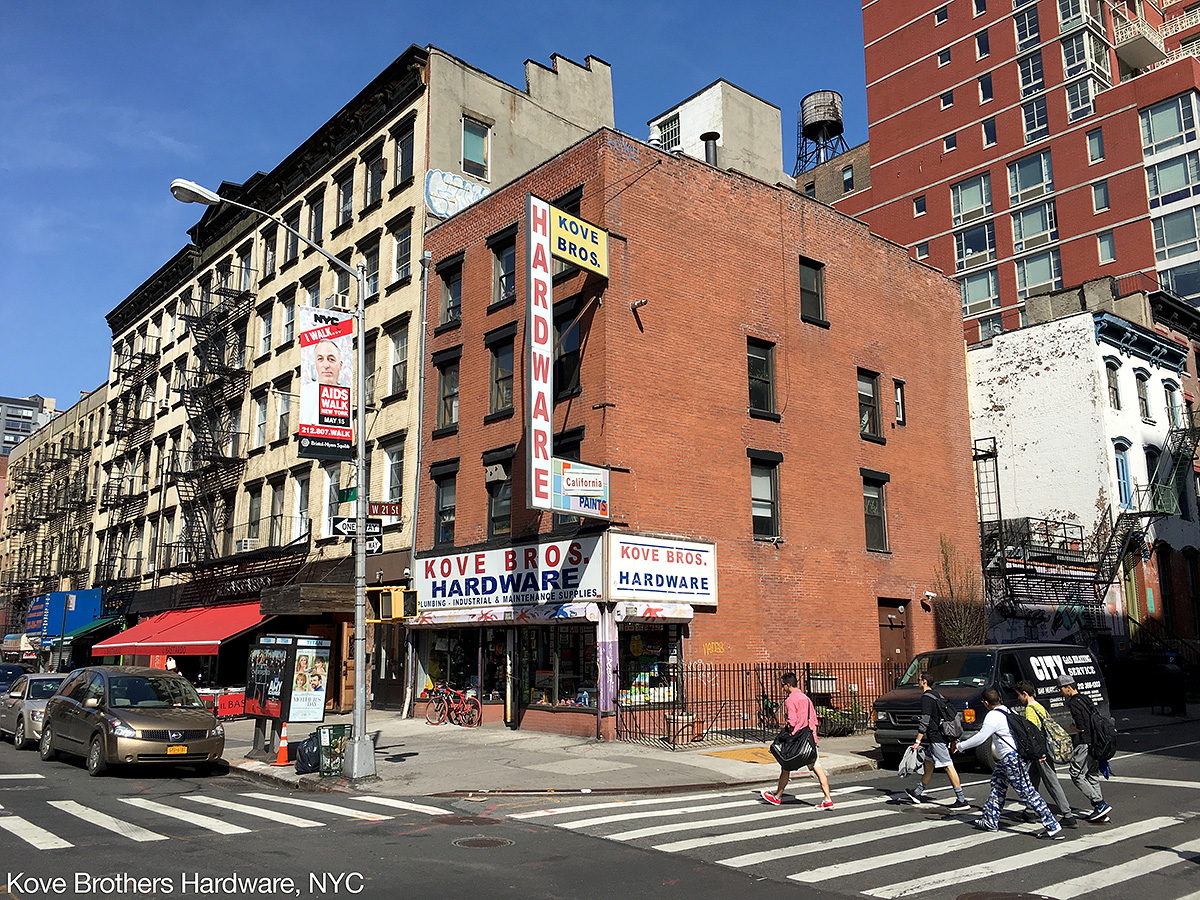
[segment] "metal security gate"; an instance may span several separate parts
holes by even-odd
[[[892,689],[902,672],[898,668],[877,663],[803,663],[714,664],[698,661],[685,664],[659,665],[659,683],[653,695],[641,696],[624,691],[617,705],[617,737],[622,740],[675,749],[703,743],[761,743],[774,737],[784,721],[783,702],[786,693],[779,678],[786,672],[793,672],[816,705],[822,736],[845,735],[872,727],[874,699]]]

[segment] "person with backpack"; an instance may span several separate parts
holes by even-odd
[[[975,735],[951,747],[951,751],[972,749],[991,739],[993,752],[997,760],[991,779],[991,790],[980,817],[971,823],[978,830],[994,832],[999,830],[999,816],[1009,785],[1013,787],[1019,797],[1040,819],[1044,830],[1036,836],[1041,839],[1060,840],[1064,837],[1062,825],[1055,819],[1040,794],[1033,788],[1025,765],[1018,752],[1019,743],[1011,728],[1020,720],[1002,703],[998,690],[989,688],[982,692],[982,701],[988,711],[980,729]],[[1026,734],[1037,732],[1031,728],[1028,733],[1024,731],[1020,744],[1026,743]],[[1039,751],[1045,752],[1044,741]]]
[[[1047,738],[1047,754],[1029,765],[1030,778],[1033,787],[1041,793],[1040,784],[1045,783],[1052,801],[1057,805],[1060,815],[1060,823],[1066,827],[1076,827],[1076,819],[1055,771],[1049,745],[1051,741]],[[1029,680],[1018,681],[1015,687],[1019,701],[1025,706],[1024,717],[1048,737],[1052,725],[1061,731],[1061,727],[1054,723],[1044,706],[1035,699],[1036,688]],[[1032,814],[1027,811],[1027,818]]]
[[[920,782],[912,789],[905,789],[906,798],[913,804],[924,803],[923,792],[930,784],[936,769],[944,769],[955,792],[955,801],[948,809],[957,812],[969,811],[971,807],[964,795],[959,776],[952,760],[948,744],[951,735],[946,735],[947,731],[955,732],[952,737],[961,736],[961,727],[957,720],[957,713],[939,693],[933,689],[926,672],[919,674],[919,683],[922,690],[921,711],[917,733],[913,748],[920,751],[924,743],[923,759],[924,771]]]
[[[1095,721],[1102,718],[1090,697],[1078,691],[1074,678],[1069,675],[1061,675],[1057,682],[1073,720],[1072,737],[1074,744],[1074,754],[1069,766],[1070,779],[1093,805],[1093,811],[1084,817],[1091,822],[1107,821],[1112,807],[1105,802],[1100,786],[1100,764],[1112,756],[1111,747],[1100,747],[1102,739],[1110,737],[1111,722],[1106,729],[1104,723]],[[1104,740],[1104,744],[1110,744],[1112,740]]]

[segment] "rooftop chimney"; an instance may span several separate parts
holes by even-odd
[[[705,160],[707,164],[717,167],[717,142],[720,138],[720,133],[713,131],[701,134],[700,139],[705,143]]]

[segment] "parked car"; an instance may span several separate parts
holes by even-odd
[[[963,710],[964,736],[980,728],[986,711],[981,699],[983,691],[989,687],[997,689],[1005,703],[1016,703],[1015,684],[1022,680],[1029,680],[1036,688],[1036,698],[1060,724],[1067,725],[1070,719],[1056,682],[1060,675],[1069,674],[1075,678],[1080,691],[1089,695],[1106,717],[1110,715],[1109,698],[1104,678],[1096,658],[1088,648],[1074,645],[1029,643],[948,648],[919,654],[913,659],[897,686],[874,702],[875,737],[886,765],[895,766],[904,751],[915,739],[920,712],[921,691],[917,678],[922,671],[928,672],[932,687],[943,695],[953,707]],[[989,769],[995,764],[988,741],[974,750],[980,764]]]
[[[24,666],[16,664],[0,664],[0,691],[7,691],[15,680],[22,675],[26,674],[27,670]]]
[[[67,676],[60,674],[21,674],[0,697],[0,737],[10,733],[13,737],[14,747],[18,750],[25,749],[27,745],[39,739],[41,731],[45,705],[49,698],[54,695]]]
[[[89,775],[102,775],[111,764],[189,764],[204,772],[212,771],[224,750],[224,729],[208,709],[189,682],[174,673],[145,667],[104,666],[83,668],[69,674],[57,693],[46,704],[39,749],[42,760],[52,760],[63,752],[84,757]]]

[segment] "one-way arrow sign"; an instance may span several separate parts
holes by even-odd
[[[366,539],[365,550],[366,556],[381,555],[383,544],[381,537],[374,535],[369,535]]]
[[[337,516],[332,519],[332,526],[334,534],[341,536],[355,536],[357,532],[357,521],[355,517]],[[383,531],[382,520],[378,518],[366,518],[366,536],[382,536]]]

